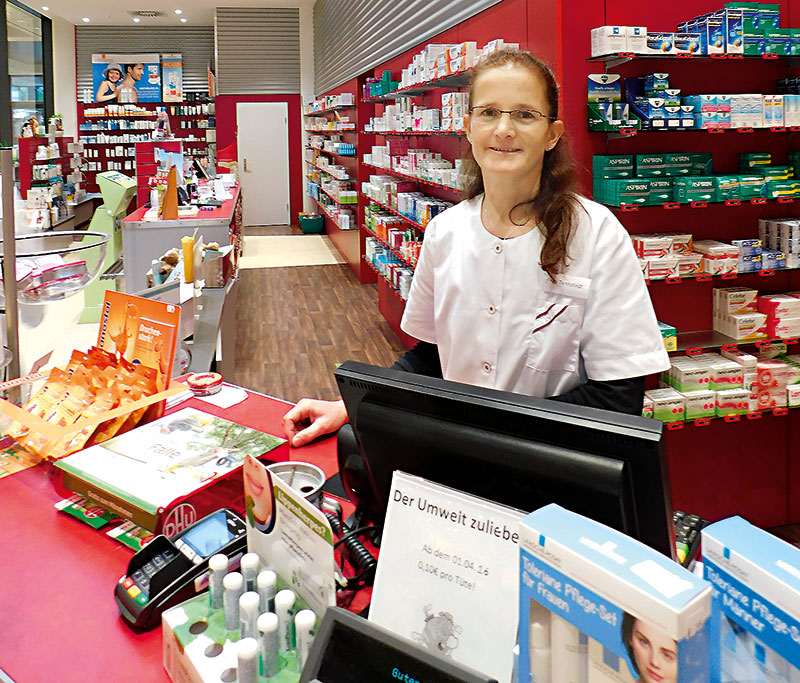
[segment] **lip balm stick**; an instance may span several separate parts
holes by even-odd
[[[209,579],[210,605],[212,609],[218,610],[223,608],[223,595],[224,591],[223,584],[223,580],[228,570],[228,559],[226,555],[222,554],[215,554],[209,560],[209,570],[210,574]]]
[[[224,591],[223,604],[224,602],[225,624],[226,630],[231,631],[237,630],[239,626],[239,599],[243,592],[243,580],[242,575],[238,572],[231,572],[226,575],[223,580]]]
[[[239,603],[240,638],[257,638],[257,621],[259,613],[259,597],[257,593],[253,591],[247,591],[240,596]]]
[[[270,570],[262,570],[258,575],[256,581],[257,588],[260,598],[260,613],[274,612],[274,601],[276,590],[276,585],[277,577],[274,571]]]
[[[287,652],[292,650],[292,621],[290,612],[295,602],[295,593],[287,588],[277,593],[275,597],[275,612],[278,616],[279,628],[279,648],[280,652]]]
[[[260,565],[260,557],[255,553],[246,553],[242,558],[240,564],[240,570],[243,576],[245,587],[245,591],[256,591],[256,577],[259,571]]]
[[[311,632],[316,622],[316,616],[314,612],[310,610],[302,610],[296,614],[294,621],[296,642],[296,652],[298,665],[298,669],[301,673],[307,659],[309,650],[313,641]]]
[[[261,614],[258,618],[257,622],[257,626],[259,634],[259,647],[261,659],[261,674],[265,677],[270,677],[275,675],[278,670],[278,640],[279,636],[278,631],[279,626],[278,622],[278,618],[276,614],[270,612]]]
[[[247,637],[237,642],[237,683],[258,683],[259,659],[259,653],[257,640],[251,637]]]

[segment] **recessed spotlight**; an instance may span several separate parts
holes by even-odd
[[[177,16],[178,15],[182,14],[182,10],[180,9],[175,9],[174,12]]]
[[[188,20],[186,18],[182,18],[179,20],[183,23],[186,23]]]
[[[82,20],[84,23],[88,23],[90,22],[90,18],[86,17],[83,17]]]
[[[44,11],[49,11],[50,8],[47,6],[43,6],[40,8]]]
[[[133,20],[134,23],[138,23],[142,20],[138,17],[134,17]]]

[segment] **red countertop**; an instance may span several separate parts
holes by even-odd
[[[197,214],[190,216],[179,216],[177,220],[193,222],[211,220],[217,221],[224,220],[230,221],[232,217],[236,202],[238,198],[241,185],[237,183],[235,187],[228,189],[233,198],[224,201],[220,207],[214,207],[209,210],[200,210]],[[121,223],[136,223],[143,222],[148,225],[153,224],[157,224],[163,221],[145,221],[144,214],[150,209],[142,207],[137,209],[123,219]]]
[[[51,465],[43,464],[0,480],[0,669],[19,683],[109,681],[130,683],[169,681],[162,665],[162,628],[143,634],[135,634],[121,621],[113,595],[118,578],[125,573],[132,553],[111,538],[55,510],[54,503],[61,499],[54,486],[58,471]],[[191,406],[283,437],[281,417],[292,404],[249,391],[247,400],[225,411],[193,398],[177,407]],[[336,439],[331,437],[312,445],[290,451],[290,459],[312,462],[322,468],[329,477],[337,471]]]

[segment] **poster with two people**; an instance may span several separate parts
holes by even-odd
[[[180,54],[167,54],[161,55],[157,53],[133,54],[120,54],[101,53],[92,55],[93,90],[95,94],[95,101],[99,103],[111,103],[128,104],[142,102],[182,101],[182,60]],[[162,67],[164,72],[164,79],[162,83]]]

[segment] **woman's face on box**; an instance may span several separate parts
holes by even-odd
[[[631,634],[631,644],[636,665],[640,674],[640,680],[649,683],[677,683],[677,646],[676,641],[644,621],[637,619],[634,624]]]

